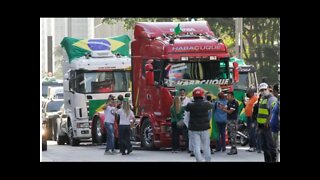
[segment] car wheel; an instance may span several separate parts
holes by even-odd
[[[64,136],[60,136],[60,134],[57,139],[57,144],[60,145],[64,145],[66,141],[67,137],[63,135]]]
[[[44,139],[42,141],[42,151],[46,151],[47,149],[47,141],[48,140]]]

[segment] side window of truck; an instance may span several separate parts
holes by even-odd
[[[70,76],[69,83],[69,91],[74,91],[75,88],[74,85],[75,80],[74,82],[75,78],[75,71],[70,71],[70,75],[69,78]]]
[[[164,68],[163,67],[163,61],[155,59],[152,64],[153,64],[154,74],[154,81],[160,84],[162,84],[162,80],[163,80],[162,76],[162,72]]]
[[[142,77],[146,78],[145,77],[145,66],[147,61],[145,58],[142,62]]]

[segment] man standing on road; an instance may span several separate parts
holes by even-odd
[[[237,126],[238,114],[239,105],[237,101],[235,100],[233,92],[228,92],[227,98],[228,100],[227,107],[226,107],[221,104],[220,103],[220,108],[224,109],[222,110],[226,112],[227,112],[227,126],[230,139],[231,149],[229,153],[226,154],[230,155],[234,155],[237,154],[236,141]]]
[[[258,97],[254,95],[254,91],[253,89],[249,89],[247,92],[247,96],[249,99],[247,103],[246,104],[245,108],[245,112],[247,119],[247,124],[249,132],[249,144],[250,148],[246,151],[253,152],[256,150],[256,137],[255,133],[256,125],[256,121],[252,118],[253,110],[254,105],[258,99]]]
[[[193,95],[194,101],[190,103],[188,103],[185,109],[186,111],[190,112],[189,129],[191,133],[193,140],[194,146],[193,148],[197,162],[205,161],[210,163],[211,159],[210,146],[210,136],[209,132],[210,126],[210,121],[208,116],[208,112],[211,108],[212,110],[212,105],[207,101],[204,100],[204,91],[201,87],[196,87],[193,91]],[[202,156],[200,150],[201,144],[203,144],[204,158]]]
[[[271,114],[273,107],[275,104],[277,100],[277,98],[272,95],[269,91],[268,89],[268,85],[265,83],[261,83],[259,86],[259,90],[262,94],[261,99],[259,103],[258,116],[257,115],[258,128],[260,129],[261,133],[262,149],[264,152],[264,156],[265,162],[276,162],[276,151],[272,137],[270,126],[270,122]]]

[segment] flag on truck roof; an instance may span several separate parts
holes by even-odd
[[[179,35],[182,31],[180,27],[180,24],[178,24],[177,27],[174,28],[174,31],[176,35]]]
[[[118,53],[123,56],[129,56],[129,45],[130,39],[128,35],[121,35],[123,36],[118,36],[106,38],[92,39],[78,39],[70,37],[65,37],[60,44],[66,50],[70,63],[74,58],[79,58],[95,50],[111,50],[112,53]]]

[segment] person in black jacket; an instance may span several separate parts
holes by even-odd
[[[201,87],[196,87],[193,91],[193,95],[194,101],[187,104],[186,108],[184,109],[189,112],[190,112],[190,118],[188,127],[191,132],[193,140],[192,139],[194,153],[196,158],[197,162],[201,161],[205,161],[210,162],[211,160],[210,145],[210,136],[209,132],[210,126],[210,121],[208,116],[208,112],[211,108],[212,110],[212,105],[207,101],[204,100],[204,91]],[[201,144],[203,145],[204,159],[202,156],[200,151]]]

